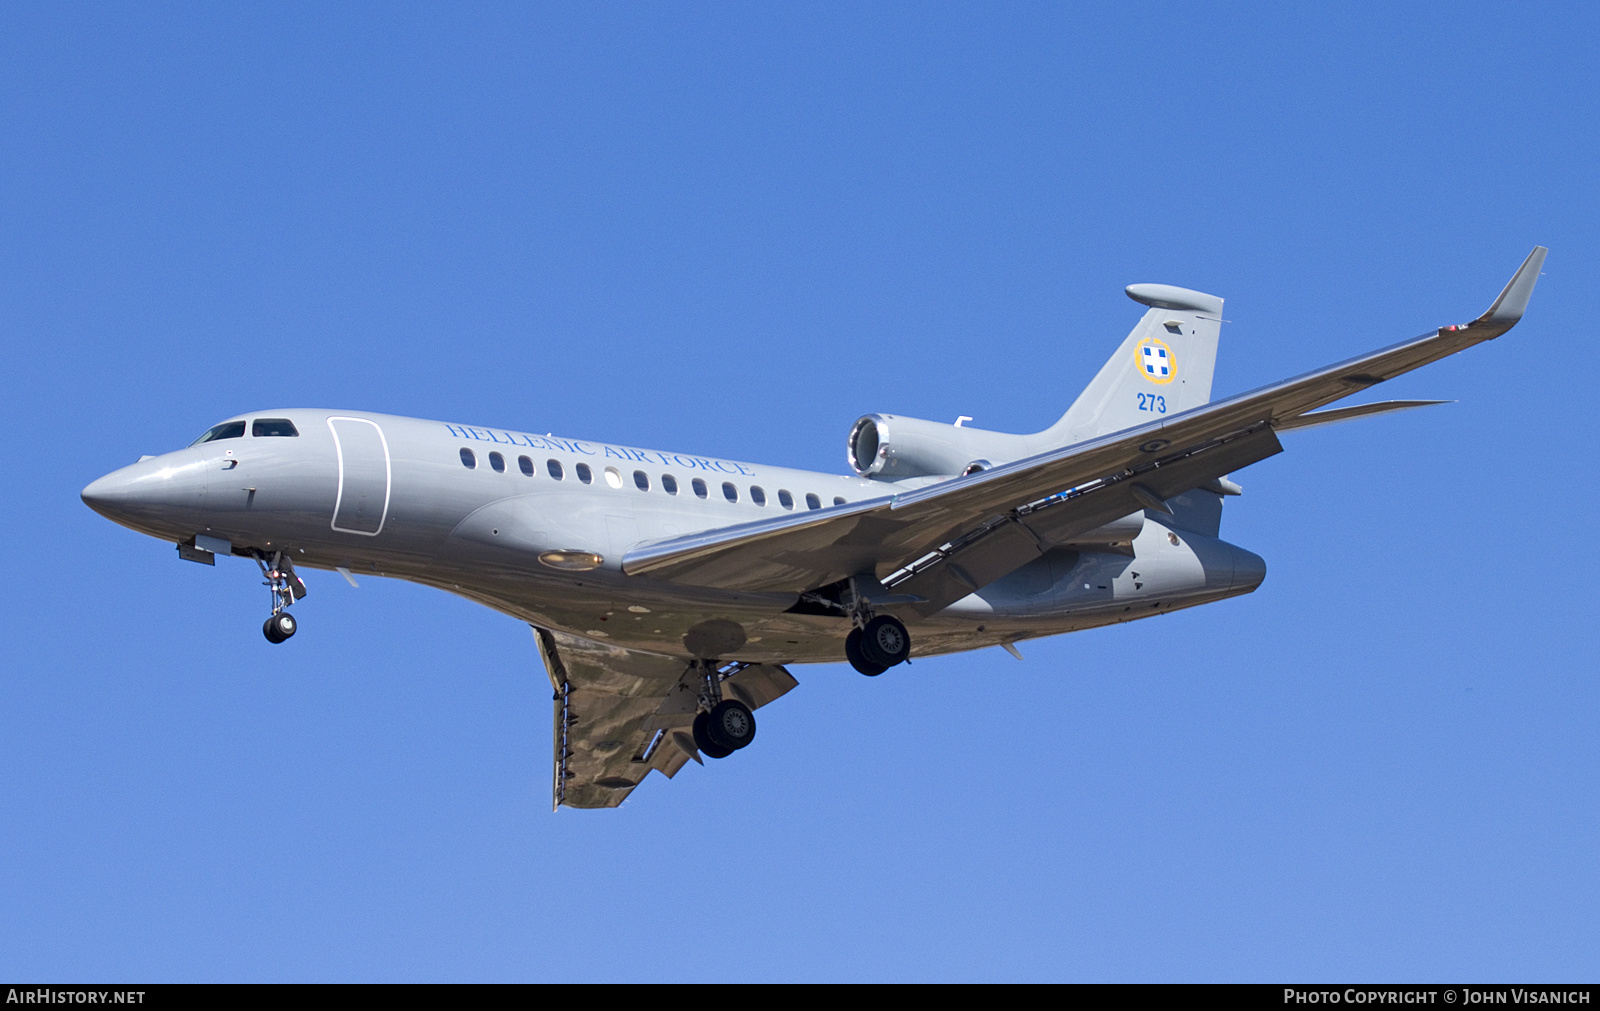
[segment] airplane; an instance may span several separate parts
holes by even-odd
[[[1011,434],[890,414],[866,414],[848,432],[849,475],[829,474],[512,430],[354,411],[278,409],[241,414],[213,426],[186,448],[138,460],[87,485],[81,499],[110,520],[173,544],[180,558],[214,566],[217,554],[254,559],[272,598],[264,636],[283,644],[298,628],[290,608],[307,594],[301,568],[405,579],[460,595],[529,624],[553,690],[552,809],[617,807],[653,769],[671,778],[691,760],[726,758],[754,741],[756,711],[798,685],[785,665],[843,660],[874,677],[910,659],[999,646],[1020,657],[1018,641],[1150,617],[1255,591],[1266,575],[1262,557],[1219,538],[1223,499],[1243,491],[1228,475],[1282,451],[1280,433],[1443,402],[1399,399],[1330,409],[1326,405],[1508,331],[1522,318],[1548,250],[1536,246],[1487,311],[1477,318],[1242,394],[1210,399],[1224,299],[1165,284],[1130,284],[1125,293],[1147,311],[1059,422],[1036,434]]]

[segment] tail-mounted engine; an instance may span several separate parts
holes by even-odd
[[[855,472],[864,477],[892,480],[930,476],[953,476],[985,469],[993,464],[1030,455],[1024,437],[892,415],[872,414],[860,418],[851,429],[848,444],[848,459]]]

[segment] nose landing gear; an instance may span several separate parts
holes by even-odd
[[[307,591],[304,582],[294,571],[292,563],[286,552],[276,551],[269,556],[259,551],[254,556],[261,570],[272,598],[272,613],[263,625],[263,634],[268,641],[276,644],[281,643],[294,635],[297,628],[297,620],[285,610],[292,604],[305,596]]]

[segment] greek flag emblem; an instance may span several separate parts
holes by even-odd
[[[1139,369],[1145,378],[1156,384],[1169,384],[1176,375],[1176,363],[1175,358],[1169,346],[1159,339],[1151,337],[1140,342],[1137,349],[1137,360]]]

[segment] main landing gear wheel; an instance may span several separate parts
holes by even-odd
[[[722,758],[749,745],[754,739],[756,727],[753,712],[744,704],[736,700],[726,699],[716,704],[709,713],[703,712],[697,715],[693,724],[693,736],[698,749],[708,757]]]
[[[699,696],[700,710],[693,720],[692,729],[694,743],[699,752],[711,758],[723,758],[749,745],[755,737],[756,722],[751,708],[741,700],[722,698],[720,683],[724,676],[716,661],[697,660],[691,662],[689,674],[699,670],[703,683]],[[749,664],[728,665],[729,677]]]
[[[861,649],[862,630],[853,628],[846,638],[845,646],[846,656],[852,666],[859,672],[868,676],[876,676],[887,670],[887,665],[873,663],[865,658]]]
[[[268,618],[263,626],[263,634],[272,643],[281,643],[294,635],[297,628],[297,621],[288,612],[280,612]]]
[[[863,658],[870,663],[886,668],[898,665],[908,659],[910,648],[910,635],[901,621],[891,615],[880,615],[871,619],[861,631],[859,650]]]
[[[702,712],[697,714],[693,722],[692,735],[697,748],[700,752],[708,757],[716,759],[724,758],[731,754],[733,749],[725,748],[712,741],[708,732],[710,713]]]
[[[753,741],[756,731],[756,724],[753,713],[747,705],[735,699],[725,699],[712,707],[706,723],[706,735],[711,743],[730,750],[739,750],[747,746]]]

